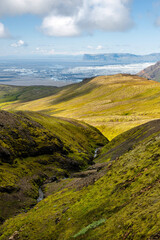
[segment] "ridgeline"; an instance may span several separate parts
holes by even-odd
[[[160,97],[160,83],[136,76],[121,74],[110,76],[102,76],[84,80],[83,82],[66,86],[61,88],[56,88],[56,93],[53,89],[53,94],[48,97],[42,98],[32,101],[26,101],[22,95],[15,101],[1,103],[0,107],[5,110],[21,110],[38,111],[54,116],[58,116],[77,119],[85,122],[96,127],[110,140],[112,139],[121,133],[134,127],[154,119],[160,118],[160,111],[159,107]]]

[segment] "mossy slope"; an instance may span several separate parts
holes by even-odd
[[[146,124],[127,132],[110,142],[102,151],[103,156],[99,156],[96,161],[109,163],[102,169],[98,169],[99,173],[103,172],[103,176],[97,180],[93,181],[91,185],[79,189],[69,188],[65,188],[56,192],[42,201],[35,207],[25,214],[21,214],[16,217],[6,221],[2,226],[0,231],[2,240],[6,239],[16,233],[19,239],[50,240],[68,240],[75,239],[80,240],[84,239],[89,240],[93,239],[100,240],[106,240],[110,239],[117,240],[127,239],[138,240],[142,239],[147,240],[152,240],[159,239],[160,233],[160,197],[159,193],[160,173],[160,119]],[[112,151],[110,151],[115,148],[121,147],[122,152],[113,157]],[[137,137],[137,144],[135,140]],[[74,179],[70,179],[72,182]]]
[[[82,169],[92,162],[95,148],[98,146],[103,145],[108,141],[98,130],[86,124],[69,119],[55,118],[43,114],[28,112],[23,113],[23,112],[12,113],[1,111],[0,114],[0,193],[0,220],[3,221],[3,219],[12,215],[36,203],[36,199],[38,195],[38,189],[45,179],[47,179],[56,176],[57,178],[65,176],[76,170]]]

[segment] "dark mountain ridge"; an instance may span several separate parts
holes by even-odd
[[[141,77],[143,77],[148,79],[157,80],[155,81],[160,81],[160,61],[157,62],[157,63],[148,67],[137,74],[138,75]]]
[[[85,54],[83,58],[84,60],[91,61],[103,61],[107,64],[128,64],[139,63],[152,62],[156,62],[160,60],[160,53],[154,53],[146,55],[139,55],[127,53],[105,53],[103,54]]]

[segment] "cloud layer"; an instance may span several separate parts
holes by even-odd
[[[0,38],[5,38],[9,37],[9,35],[4,26],[0,21]]]
[[[53,13],[59,15],[71,15],[76,12],[82,6],[83,2],[83,0],[57,0],[9,0],[1,0],[0,3],[0,16],[6,15],[29,14],[27,13],[42,15],[47,15],[52,12]]]
[[[125,31],[131,28],[133,24],[130,14],[130,10],[129,5],[132,0],[64,0],[12,0],[0,0],[0,16],[9,15],[20,15],[29,13],[39,15],[43,17],[41,29],[45,35],[52,36],[58,36],[62,37],[67,36],[75,36],[79,35],[83,33],[91,33],[96,30],[107,31]]]
[[[109,31],[124,31],[129,29],[134,25],[130,17],[129,0],[83,0],[79,6],[77,6],[76,11],[71,11],[69,16],[62,15],[56,16],[52,13],[48,16],[44,18],[43,22],[41,27],[44,33],[50,36],[74,36],[79,35],[84,32],[91,33],[96,30]]]

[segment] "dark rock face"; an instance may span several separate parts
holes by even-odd
[[[51,182],[54,182],[58,180],[56,176],[54,176],[51,178]]]
[[[46,184],[56,182],[58,181],[58,178],[55,176],[52,177],[47,179],[44,183]]]
[[[0,217],[0,224],[3,224],[5,220],[3,217]]]
[[[11,159],[11,155],[8,149],[4,148],[5,147],[0,146],[0,159],[4,162],[11,163],[12,162]]]
[[[9,186],[1,187],[0,185],[0,192],[3,193],[7,193],[18,192],[20,188],[19,187]]]
[[[147,68],[146,68],[137,74],[141,77],[145,77],[143,78],[151,79],[159,81],[160,79],[160,62],[159,60],[156,64],[152,65]]]

